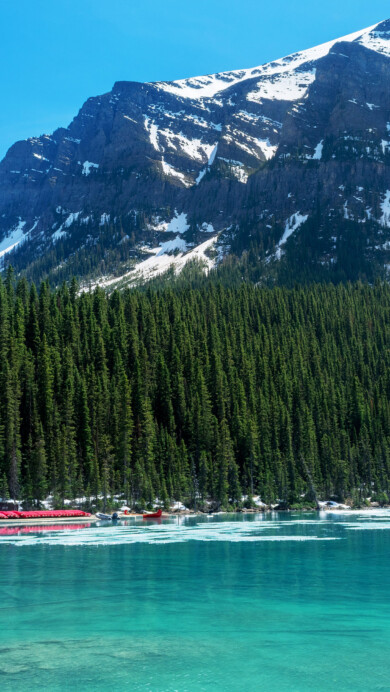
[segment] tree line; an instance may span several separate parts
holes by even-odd
[[[144,506],[158,498],[166,507],[174,500],[190,503],[213,499],[220,507],[239,506],[244,496],[260,495],[264,502],[298,502],[313,483],[319,496],[342,499],[358,491],[364,497],[389,491],[390,469],[390,287],[385,283],[333,285],[325,284],[291,288],[260,288],[247,283],[231,288],[213,282],[197,287],[185,286],[114,292],[108,297],[102,289],[80,294],[75,280],[54,291],[44,281],[38,289],[23,279],[15,283],[11,269],[0,285],[0,496],[19,497],[28,506],[37,505],[51,493],[55,507],[78,497],[94,498],[121,494],[130,505]]]

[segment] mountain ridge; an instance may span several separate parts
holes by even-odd
[[[172,92],[175,90],[176,94],[182,97],[189,96],[188,91],[194,96],[199,95],[200,97],[213,96],[225,88],[232,86],[245,79],[254,78],[262,74],[271,74],[278,71],[283,66],[290,67],[294,57],[296,57],[298,63],[301,64],[324,57],[336,43],[356,41],[373,32],[383,22],[379,22],[371,26],[361,30],[333,40],[325,42],[311,48],[296,52],[268,62],[255,67],[233,70],[170,81],[147,82],[147,83]],[[218,81],[218,77],[222,83],[216,85],[221,87],[216,91],[212,88],[212,81],[205,85],[205,80],[213,80]],[[234,81],[234,75],[240,75],[236,81]],[[229,83],[223,87],[224,80]],[[229,82],[228,81],[229,76],[233,79]],[[283,64],[287,61],[287,65]]]
[[[72,273],[111,285],[124,278],[134,284],[172,268],[180,269],[191,258],[201,259],[209,269],[231,251],[239,256],[254,245],[265,274],[279,275],[303,229],[317,215],[316,253],[322,225],[355,225],[361,237],[362,224],[366,224],[369,248],[363,254],[383,269],[387,263],[388,193],[390,186],[388,159],[390,152],[390,101],[385,87],[389,80],[390,23],[389,19],[366,29],[258,67],[174,81],[149,83],[116,82],[108,94],[88,98],[68,128],[12,145],[0,166],[0,262],[37,279],[48,274],[54,283]],[[328,242],[314,262],[320,267],[340,264]],[[378,250],[380,235],[386,235]]]

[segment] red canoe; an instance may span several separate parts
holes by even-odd
[[[0,512],[0,519],[35,519],[52,518],[87,517],[91,516],[90,514],[81,510],[36,510],[32,511],[10,511]]]
[[[153,513],[143,514],[143,519],[158,518],[160,518],[162,514],[162,509],[157,510],[159,511]]]

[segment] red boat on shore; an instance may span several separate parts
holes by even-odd
[[[143,514],[143,519],[151,519],[160,518],[162,515],[162,509],[160,509],[156,512],[152,513]]]
[[[58,518],[90,517],[90,513],[85,512],[81,510],[46,510],[24,511],[15,511],[8,511],[0,512],[0,519],[35,519]]]

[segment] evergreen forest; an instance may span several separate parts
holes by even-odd
[[[390,288],[388,284],[319,284],[290,288],[265,288],[246,283],[230,288],[216,282],[197,286],[181,285],[115,292],[108,296],[102,289],[80,294],[75,280],[53,291],[46,281],[38,289],[23,279],[15,283],[11,269],[0,285],[0,496],[21,499],[26,507],[38,506],[50,493],[55,507],[84,496],[90,502],[120,496],[132,507],[148,507],[158,499],[166,508],[174,501],[183,501],[190,507],[210,499],[220,508],[238,507],[258,494],[265,503],[283,502],[291,506],[309,495],[313,485],[321,499],[386,496],[390,480]]]

